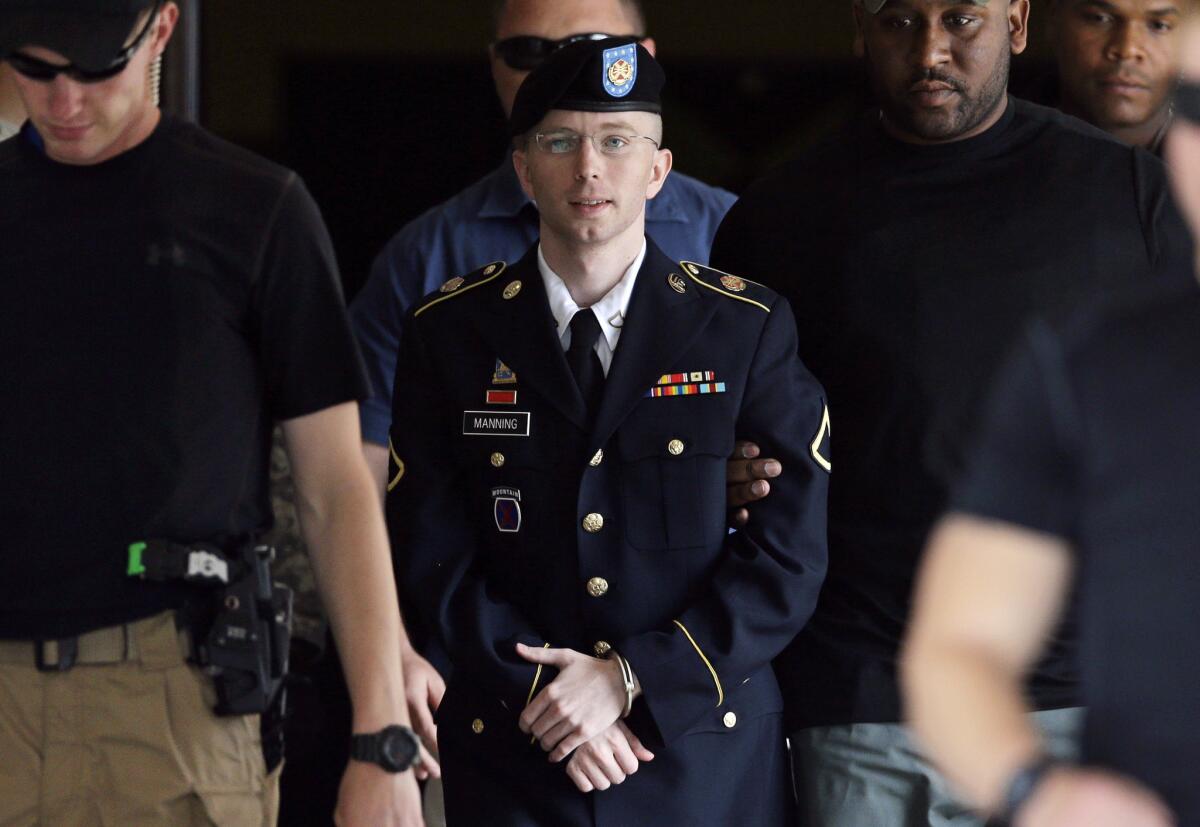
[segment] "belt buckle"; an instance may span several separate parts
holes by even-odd
[[[37,670],[41,672],[66,672],[73,668],[76,663],[78,652],[78,637],[69,637],[52,641],[38,640],[34,641],[35,662]],[[57,659],[55,663],[48,663],[46,659],[46,643],[56,643]]]

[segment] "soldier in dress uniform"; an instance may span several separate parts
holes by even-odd
[[[518,177],[540,212],[540,240],[516,263],[496,261],[448,282],[414,307],[405,325],[395,382],[387,511],[405,604],[446,647],[455,668],[437,717],[449,825],[791,824],[792,812],[779,690],[769,663],[809,618],[824,574],[829,421],[822,390],[797,357],[794,319],[786,302],[758,283],[665,256],[644,234],[645,205],[670,173],[671,153],[662,148],[661,69],[644,48],[628,40],[578,42],[559,50],[527,78],[518,93],[511,121]],[[726,529],[726,464],[736,435],[752,439],[787,468],[738,534]]]

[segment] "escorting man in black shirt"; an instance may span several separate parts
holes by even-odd
[[[975,425],[980,396],[1006,347],[1031,311],[1059,311],[1117,286],[1143,281],[1191,256],[1185,228],[1171,209],[1161,163],[1072,118],[1007,96],[1009,57],[1026,45],[1027,0],[863,0],[854,4],[859,47],[881,108],[817,149],[749,188],[718,231],[712,259],[720,269],[757,274],[788,297],[797,316],[801,356],[828,390],[839,450],[830,490],[830,571],[815,615],[791,648],[775,662],[784,687],[802,809],[809,823],[849,827],[941,823],[964,814],[904,736],[895,672],[896,652],[906,626],[913,573],[929,528],[946,504],[947,482],[961,461],[964,441]],[[1033,674],[1029,688],[1037,710],[1060,710],[1078,705],[1076,670],[1061,644]],[[1041,724],[1070,733],[1075,713],[1039,712]]]
[[[272,422],[281,420],[292,457],[303,523],[343,657],[354,703],[355,755],[342,780],[338,823],[369,826],[421,824],[413,763],[418,754],[405,707],[399,655],[402,636],[382,514],[359,448],[357,405],[367,390],[342,301],[331,245],[316,206],[295,174],[159,112],[148,79],[178,20],[177,4],[160,0],[0,0],[0,57],[11,67],[29,122],[19,136],[0,145],[0,369],[5,395],[0,411],[0,453],[4,467],[0,518],[0,824],[272,825],[277,807],[279,751],[257,713],[269,713],[285,668],[287,601],[274,593],[254,538],[270,525],[267,463]]]
[[[1200,576],[1200,293],[1161,289],[1103,302],[1065,323],[1033,325],[994,386],[981,434],[951,498],[951,510],[932,538],[920,582],[905,667],[909,706],[917,732],[933,757],[977,806],[1018,827],[1159,827],[1200,825],[1200,718],[1195,707],[1200,694],[1200,606],[1195,595]],[[1078,593],[1082,698],[1088,709],[1080,767],[1054,764],[1027,721],[1020,677],[1034,662],[1072,590]],[[1191,56],[1167,150],[1177,190],[1194,229],[1200,233],[1200,30],[1190,37]]]
[[[490,262],[417,302],[403,326],[393,401],[387,510],[406,605],[454,666],[437,717],[448,823],[465,827],[623,827],[640,824],[776,827],[792,823],[792,806],[778,684],[769,664],[811,614],[824,571],[829,425],[821,389],[796,356],[795,325],[786,302],[761,285],[687,261],[671,261],[646,234],[646,202],[660,193],[671,164],[671,152],[660,148],[662,71],[646,49],[629,38],[567,44],[534,69],[519,89],[511,120],[516,175],[539,207],[539,239],[517,263]],[[726,528],[726,466],[737,433],[759,441],[789,466],[770,499],[753,507],[748,529],[731,535]]]
[[[1160,155],[1164,137],[1171,122],[1172,96],[1179,70],[1180,31],[1185,16],[1193,10],[1194,0],[1051,0],[1051,38],[1057,66],[1057,103],[1059,107],[1113,134],[1118,139]]]

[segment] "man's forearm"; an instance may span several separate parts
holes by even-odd
[[[347,485],[340,486],[335,497],[323,505],[302,504],[300,519],[311,554],[317,582],[333,628],[354,709],[355,731],[373,731],[392,723],[408,723],[400,664],[401,647],[409,645],[401,624],[386,534],[377,498],[368,475],[364,473]]]
[[[1033,760],[1041,749],[1041,737],[1032,722],[1022,692],[1021,676],[989,659],[988,655],[946,645],[935,644],[907,651],[902,662],[908,701],[907,716],[921,745],[963,795],[982,810],[992,811],[1000,802],[1010,779],[1019,768]]]
[[[933,532],[917,582],[912,619],[900,665],[908,716],[918,737],[934,761],[969,800],[989,811],[997,807],[1014,772],[1037,756],[1042,747],[1024,696],[1024,677],[1042,649],[1064,606],[1071,574],[1070,551],[1062,539],[1006,523],[954,513],[943,519]]]

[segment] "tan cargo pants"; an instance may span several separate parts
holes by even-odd
[[[278,813],[278,771],[265,775],[257,716],[217,717],[212,711],[214,692],[210,679],[185,662],[183,648],[170,613],[80,636],[78,665],[65,672],[42,672],[35,669],[33,643],[0,640],[0,827],[91,827],[95,825],[273,827]]]

